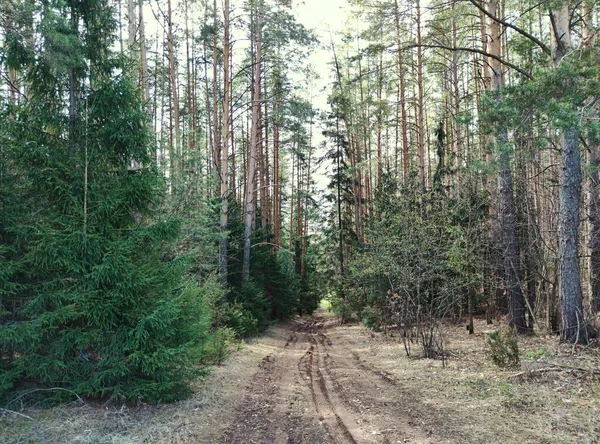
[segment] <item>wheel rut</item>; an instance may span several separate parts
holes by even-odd
[[[309,349],[298,362],[298,368],[301,374],[308,383],[316,411],[324,423],[326,428],[336,443],[349,443],[356,444],[357,442],[340,416],[331,400],[325,380],[319,364],[322,359],[318,344],[311,332],[310,332],[308,337],[311,344]]]
[[[258,370],[246,390],[244,398],[234,418],[230,429],[219,442],[234,443],[265,443],[350,444],[399,442],[410,443],[443,442],[430,439],[417,423],[404,404],[410,397],[404,397],[398,382],[388,375],[361,362],[359,355],[347,341],[343,341],[336,319],[320,314],[309,320],[294,320],[277,329],[279,335],[270,345],[271,352],[260,361]]]

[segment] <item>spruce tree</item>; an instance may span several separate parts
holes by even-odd
[[[40,14],[34,35],[40,44],[30,47],[17,29],[7,35],[4,62],[22,74],[28,92],[26,100],[2,103],[0,133],[2,152],[0,167],[0,255],[3,265],[0,275],[0,397],[9,398],[11,389],[34,387],[68,388],[79,395],[148,402],[179,399],[189,392],[188,382],[197,372],[196,363],[208,328],[202,293],[185,279],[186,261],[167,252],[179,234],[178,220],[154,221],[164,185],[151,156],[152,139],[139,90],[127,75],[129,60],[112,52],[115,28],[114,13],[107,0],[72,1],[52,0],[38,3]]]

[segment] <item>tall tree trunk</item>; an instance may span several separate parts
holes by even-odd
[[[335,48],[332,41],[332,48],[340,96],[342,97],[342,117],[344,121],[346,135],[349,147],[349,157],[352,176],[352,180],[354,195],[354,211],[355,231],[358,238],[362,241],[361,228],[362,230],[362,221],[361,206],[362,196],[360,178],[358,173],[360,161],[360,155],[359,136],[353,132],[351,123],[347,97],[345,97],[341,69]]]
[[[408,131],[406,105],[406,97],[404,71],[403,54],[401,39],[400,16],[400,12],[398,0],[394,0],[395,29],[396,33],[397,59],[398,83],[398,96],[401,115],[402,158],[404,179],[405,183],[408,182],[410,166],[409,160]],[[396,139],[398,139],[398,134],[396,134]]]
[[[593,135],[590,141],[590,183],[589,187],[590,203],[590,237],[589,241],[590,255],[591,305],[594,312],[600,311],[600,176],[599,172],[600,168],[600,140],[597,135]]]
[[[280,110],[281,90],[280,67],[276,66],[274,72],[274,95],[273,118],[273,228],[275,249],[278,250],[281,245],[281,201],[279,157],[280,139]],[[278,63],[280,63],[278,58]]]
[[[294,235],[293,229],[294,225],[293,223],[294,219],[294,212],[295,194],[294,196],[295,188],[295,175],[296,161],[297,157],[294,153],[294,151],[292,148],[291,159],[292,164],[291,169],[291,174],[292,174],[290,183],[291,187],[290,194],[290,215],[289,232],[288,249],[291,254],[292,251]],[[295,140],[292,145],[295,146]]]
[[[187,142],[189,152],[187,154],[184,158],[193,154],[195,146],[195,116],[193,106],[193,95],[194,91],[192,61],[190,46],[189,13],[189,4],[187,0],[184,2],[185,14],[185,28],[186,62],[186,103],[187,107],[188,135]]]
[[[501,129],[497,137],[499,173],[500,208],[499,221],[499,228],[502,234],[504,266],[504,284],[509,304],[509,325],[514,326],[519,334],[529,331],[525,315],[525,301],[521,285],[523,274],[521,264],[519,240],[516,222],[510,151],[506,129]],[[498,60],[491,59],[492,90],[496,92],[496,99],[499,107],[501,100],[500,90],[504,83],[504,74],[503,67]],[[490,53],[497,56],[502,56],[501,47],[502,29],[498,21],[490,20]],[[497,17],[498,1],[492,0],[489,4],[490,10]]]
[[[264,100],[264,115],[259,116],[259,122],[263,122],[264,132],[260,129],[260,139],[259,141],[260,155],[261,199],[261,225],[263,229],[266,229],[270,221],[270,194],[269,171],[269,133],[268,135],[269,128],[268,121],[269,117],[268,104],[268,100]],[[264,86],[264,93],[263,97],[268,98],[267,82],[261,82],[261,87]],[[268,67],[265,67],[264,71],[268,71]]]
[[[341,145],[339,125],[339,117],[336,117],[336,147],[337,153],[336,157],[337,177],[337,202],[338,230],[340,273],[340,278],[344,279],[344,252],[343,245],[344,241],[343,230],[342,205],[342,173],[341,169],[343,162],[343,149]]]
[[[381,181],[384,161],[382,154],[382,137],[383,119],[382,100],[383,78],[383,52],[380,51],[377,68],[377,93],[378,105],[376,118],[377,120],[377,174],[376,181],[377,187],[381,187]]]
[[[181,157],[179,151],[180,146],[179,141],[179,104],[177,78],[177,63],[175,51],[175,46],[173,29],[172,2],[169,0],[167,2],[167,38],[169,66],[169,75],[171,98],[171,109],[172,109],[170,126],[171,130],[171,151],[170,155],[171,167],[171,175],[170,180],[173,185],[176,175],[181,172]]]
[[[205,101],[206,113],[207,143],[207,145],[210,149],[207,161],[207,195],[213,197],[211,183],[211,175],[214,171],[218,171],[218,167],[219,163],[216,159],[216,143],[214,133],[214,129],[211,119],[211,112],[210,91],[208,71],[207,48],[207,44],[206,40],[203,40],[204,79]],[[213,79],[213,84],[216,83],[216,79]]]
[[[590,227],[589,240],[590,262],[589,266],[590,270],[590,290],[591,307],[593,312],[600,312],[600,172],[600,135],[597,131],[588,135],[590,171],[589,184],[589,213]],[[591,23],[593,10],[591,2],[588,4],[584,2],[582,6],[582,40],[587,44],[591,44],[594,34]],[[592,111],[592,119],[598,119],[597,108]]]
[[[219,27],[217,13],[217,0],[214,0],[213,5],[213,25],[214,27],[212,61],[213,65],[213,82],[212,95],[213,101],[212,105],[213,117],[213,139],[212,154],[214,166],[214,170],[220,173],[221,169],[221,145],[222,141],[221,136],[221,130],[219,124],[219,88],[218,84],[219,80],[218,72],[219,62],[217,46],[218,48],[218,31]],[[224,42],[223,45],[229,47],[229,42]],[[221,184],[223,184],[223,178],[221,178]]]
[[[147,54],[145,26],[143,10],[143,0],[139,0],[139,34],[140,56],[140,81],[142,92],[142,98],[144,102],[149,99],[149,93],[148,78],[149,80]]]
[[[256,210],[256,199],[255,195],[256,177],[256,164],[260,141],[261,80],[262,36],[262,16],[260,11],[252,24],[253,30],[252,34],[255,41],[255,54],[252,72],[253,72],[252,80],[253,84],[252,91],[252,117],[251,138],[248,156],[247,187],[245,201],[245,214],[243,262],[242,267],[242,282],[245,283],[249,281],[250,267],[250,255],[252,228],[252,223],[254,219]]]
[[[455,160],[455,166],[456,170],[455,174],[457,187],[456,192],[457,197],[461,195],[461,171],[463,159],[461,133],[459,124],[460,108],[459,75],[458,69],[459,67],[458,52],[454,51],[452,54],[452,67],[451,71],[453,91],[452,90],[453,108],[453,117],[454,131],[453,137]],[[457,28],[456,19],[452,18],[452,43],[453,47],[457,47]]]
[[[588,339],[585,333],[585,322],[583,310],[581,280],[578,259],[579,223],[581,188],[581,162],[579,148],[579,133],[576,127],[564,129],[561,144],[562,164],[559,197],[558,238],[559,242],[558,253],[558,270],[559,292],[561,311],[561,340],[572,343],[584,341]],[[551,13],[552,33],[552,56],[555,66],[559,64],[570,50],[571,44],[570,16],[568,5],[555,12]],[[572,85],[572,80],[564,79],[565,92],[569,90]]]
[[[127,5],[128,9],[127,8],[128,14],[127,13],[128,22],[128,48],[131,52],[136,42],[137,26],[135,8],[135,0],[126,0],[128,1]]]
[[[223,101],[223,124],[222,128],[223,140],[223,145],[221,150],[220,175],[221,214],[220,217],[220,230],[221,236],[220,240],[219,265],[220,280],[222,287],[226,287],[227,283],[228,263],[228,210],[229,188],[229,162],[228,141],[230,100],[231,96],[230,71],[230,4],[229,0],[224,0],[224,7],[223,11],[224,17],[223,60],[223,86],[224,90]],[[212,50],[217,51],[216,47]]]
[[[69,142],[69,155],[72,167],[75,167],[75,157],[76,153],[75,144],[76,134],[75,134],[78,116],[77,104],[78,90],[78,81],[75,68],[72,68],[69,73],[69,132],[68,136]],[[78,31],[79,19],[74,7],[72,5],[71,12],[71,23],[73,30]]]
[[[424,96],[423,73],[423,67],[421,41],[421,13],[420,0],[417,0],[416,5],[416,17],[417,71],[417,100],[416,104],[417,110],[417,146],[419,161],[419,180],[423,189],[426,189],[426,164],[425,153],[424,130]]]

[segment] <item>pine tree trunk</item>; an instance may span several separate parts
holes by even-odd
[[[136,30],[137,26],[136,22],[135,5],[135,0],[128,0],[127,7],[128,12],[127,16],[128,20],[128,48],[131,52],[135,44],[137,31]]]
[[[223,85],[224,89],[223,102],[223,146],[221,151],[220,174],[221,215],[220,216],[220,233],[221,233],[219,253],[219,264],[220,282],[223,287],[227,286],[228,260],[228,210],[229,188],[229,156],[228,147],[229,115],[231,93],[230,74],[230,39],[229,30],[230,22],[229,18],[230,14],[230,5],[229,0],[224,0],[224,29],[223,52]],[[216,48],[212,51],[216,52]]]
[[[594,312],[600,311],[600,176],[599,172],[600,168],[600,145],[597,135],[590,142],[590,183],[589,187],[590,209],[590,237],[589,241],[590,255],[591,305]]]
[[[340,278],[344,279],[344,251],[343,246],[344,240],[342,210],[342,173],[341,169],[343,162],[343,151],[340,140],[339,118],[336,118],[336,144],[337,154],[336,158],[337,184],[337,211],[338,221],[339,251],[340,273]]]
[[[416,7],[416,17],[417,71],[417,100],[416,104],[417,110],[417,146],[419,161],[419,180],[423,189],[426,189],[427,185],[426,180],[426,163],[425,154],[424,131],[424,96],[423,73],[422,51],[421,44],[421,15],[420,0],[417,0]]]
[[[503,252],[505,276],[505,286],[509,303],[509,325],[514,326],[519,334],[528,331],[525,314],[525,302],[521,284],[523,278],[522,273],[518,233],[517,229],[513,191],[513,184],[510,164],[511,160],[508,150],[508,139],[505,132],[497,136],[500,151],[499,158],[499,183],[501,200],[500,213],[500,220],[503,236]]]
[[[590,223],[589,232],[589,247],[590,291],[591,307],[593,312],[600,312],[600,172],[600,136],[596,133],[589,136],[589,160],[590,164],[589,185],[589,219]],[[582,6],[582,41],[589,45],[594,37],[594,34],[591,21],[593,16],[593,9],[591,3],[587,4],[585,2]],[[590,118],[597,120],[598,116],[597,109],[594,109]]]
[[[558,269],[559,293],[561,312],[561,340],[572,343],[584,341],[588,339],[585,333],[585,322],[583,310],[581,280],[578,259],[580,197],[581,199],[581,163],[579,147],[579,131],[575,128],[567,128],[563,133],[561,144],[562,166],[559,197],[558,238],[559,242],[558,251]],[[555,65],[559,64],[566,55],[571,46],[570,14],[568,6],[564,6],[561,10],[552,14],[552,55]],[[569,90],[571,79],[565,79],[565,90]]]
[[[167,37],[169,68],[169,74],[171,98],[171,120],[170,124],[171,132],[171,151],[170,155],[171,169],[171,174],[170,179],[173,186],[176,177],[181,171],[181,165],[178,163],[182,160],[179,151],[180,146],[179,141],[179,104],[177,78],[177,63],[175,51],[175,46],[173,30],[172,5],[171,0],[167,1]]]
[[[195,115],[193,107],[193,77],[192,60],[190,46],[189,14],[189,5],[187,0],[186,0],[184,5],[185,7],[185,34],[186,56],[186,96],[188,128],[188,138],[187,143],[189,151],[185,157],[192,155],[195,147]]]
[[[516,223],[513,185],[511,167],[511,161],[506,130],[501,130],[497,137],[497,145],[500,151],[498,160],[499,166],[499,188],[500,193],[499,226],[502,242],[502,255],[504,259],[504,286],[507,293],[509,309],[509,325],[514,326],[519,334],[529,331],[525,316],[525,301],[521,285],[523,276],[521,264],[519,240]],[[502,30],[499,23],[492,20],[490,28],[490,53],[501,57],[501,42]],[[499,94],[504,82],[504,74],[502,65],[496,60],[491,60],[491,71],[492,77],[491,88]],[[498,0],[492,0],[489,5],[490,9],[496,16],[498,7]],[[501,100],[499,95],[496,100]]]
[[[274,76],[274,96],[273,119],[273,227],[275,250],[278,250],[281,245],[281,199],[279,161],[280,129],[279,121],[281,86],[281,81],[279,77],[279,67],[277,67]]]
[[[219,65],[218,52],[218,36],[217,32],[218,28],[217,9],[217,1],[214,0],[213,7],[213,18],[214,32],[212,56],[213,72],[212,104],[213,118],[213,150],[212,154],[214,167],[214,171],[221,175],[221,142],[221,132],[219,118],[219,80],[218,69]],[[229,47],[229,42],[224,42],[223,45]],[[223,178],[220,178],[221,182],[221,189],[223,184]],[[224,12],[224,14],[228,14],[228,12]]]
[[[403,56],[400,30],[400,12],[398,0],[394,0],[395,29],[396,33],[397,59],[398,83],[398,94],[401,118],[402,157],[404,179],[405,183],[408,181],[410,171],[408,137],[407,113],[406,108],[406,97],[404,71]],[[398,134],[396,134],[396,138],[398,138]]]
[[[456,193],[457,197],[461,195],[461,171],[463,159],[461,133],[458,120],[460,113],[460,101],[458,63],[458,52],[454,51],[452,54],[452,67],[451,71],[453,91],[452,91],[454,124],[454,132],[453,137],[455,160]],[[453,47],[457,47],[457,29],[456,20],[452,19],[452,43]]]
[[[268,122],[268,101],[264,100],[264,113],[260,118],[259,122],[263,122],[264,132],[261,129],[259,133],[260,162],[261,192],[260,191],[261,199],[261,228],[266,229],[269,223],[270,207],[269,203],[270,199],[269,192],[270,187],[269,182],[269,165]],[[268,97],[267,82],[261,82],[261,87],[264,86],[264,94],[262,97]],[[263,110],[262,106],[259,103],[260,110]],[[267,71],[269,67],[265,67],[265,71]]]
[[[149,97],[149,92],[148,79],[149,79],[146,41],[145,28],[144,16],[143,11],[143,0],[139,0],[139,30],[140,38],[139,36],[140,52],[140,81],[142,92],[142,100],[145,102]]]
[[[255,49],[255,54],[253,66],[252,86],[252,117],[251,138],[248,156],[247,187],[245,200],[244,231],[244,242],[242,272],[242,283],[248,282],[250,273],[250,252],[251,244],[252,226],[256,210],[256,199],[255,195],[256,179],[256,164],[260,141],[261,77],[262,39],[261,22],[262,18],[260,13],[251,25],[253,28],[253,34]]]
[[[76,71],[73,67],[69,73],[69,132],[68,136],[69,144],[69,155],[72,167],[75,168],[75,142],[76,134],[75,134],[78,116],[77,108],[78,86],[78,81]],[[73,29],[78,29],[79,20],[76,12],[72,6],[71,13],[71,22]]]
[[[578,257],[579,221],[581,186],[581,165],[579,147],[579,135],[576,129],[570,129],[565,132],[561,148],[563,164],[561,177],[559,217],[559,241],[558,264],[559,290],[561,305],[561,314],[562,320],[561,339],[568,342],[579,342],[587,339],[584,334],[584,319],[582,303],[582,293]]]
[[[382,151],[382,140],[383,118],[383,112],[381,108],[383,83],[383,52],[380,52],[379,56],[377,74],[378,72],[377,81],[377,96],[379,109],[377,111],[377,172],[376,183],[379,188],[381,184],[382,173],[384,161]],[[370,196],[371,199],[374,196]]]

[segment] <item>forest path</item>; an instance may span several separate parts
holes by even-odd
[[[271,352],[265,356],[241,396],[244,400],[236,407],[231,425],[217,441],[228,443],[415,443],[446,442],[429,436],[418,425],[410,410],[411,400],[393,378],[368,366],[344,335],[335,333],[343,330],[337,319],[319,311],[312,319],[298,319],[278,325],[270,339]]]
[[[281,322],[258,336],[251,338],[222,365],[213,367],[210,374],[197,381],[191,398],[170,404],[132,406],[97,402],[80,402],[44,409],[24,406],[22,415],[0,414],[0,442],[9,444],[40,443],[122,444],[161,443],[176,444],[273,443],[320,444],[339,443],[471,443],[475,444],[540,443],[562,444],[568,442],[600,444],[600,384],[597,378],[565,372],[535,373],[526,378],[521,377],[527,369],[548,368],[554,365],[595,369],[600,367],[600,355],[597,348],[587,348],[574,355],[571,346],[560,345],[558,336],[521,337],[523,367],[514,371],[499,370],[490,360],[485,348],[486,318],[476,319],[476,335],[465,334],[464,324],[445,323],[446,347],[452,354],[445,367],[440,360],[406,358],[402,340],[397,331],[391,330],[385,335],[371,331],[358,324],[340,326],[335,317],[319,311],[314,317]]]

